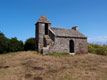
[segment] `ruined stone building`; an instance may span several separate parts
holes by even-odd
[[[49,53],[86,53],[88,52],[87,43],[87,37],[81,33],[79,32],[78,27],[73,27],[72,29],[68,29],[55,27],[51,27],[51,23],[44,15],[40,17],[40,18],[35,25],[36,25],[36,37],[37,41],[36,42],[37,46],[37,50],[42,53],[44,54]]]

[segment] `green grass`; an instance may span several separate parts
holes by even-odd
[[[71,54],[67,53],[50,53],[46,54],[46,56],[69,56]]]

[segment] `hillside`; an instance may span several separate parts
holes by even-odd
[[[13,53],[2,55],[0,55],[0,80],[107,80],[107,56],[103,56],[91,54],[80,55],[70,56],[64,56],[60,57],[52,56],[45,56],[38,54],[35,52],[27,51],[29,52],[19,52]]]

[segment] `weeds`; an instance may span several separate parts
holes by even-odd
[[[88,52],[91,53],[102,55],[107,55],[107,46],[103,45],[102,47],[102,45],[94,44],[88,44]]]
[[[47,54],[45,55],[47,56],[69,56],[69,53],[49,53]]]

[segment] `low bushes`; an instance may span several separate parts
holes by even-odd
[[[26,51],[31,50],[35,50],[35,38],[31,38],[27,39],[24,46],[24,50]]]
[[[93,53],[101,55],[107,55],[107,46],[105,45],[92,44],[88,44],[88,51],[89,53]]]

